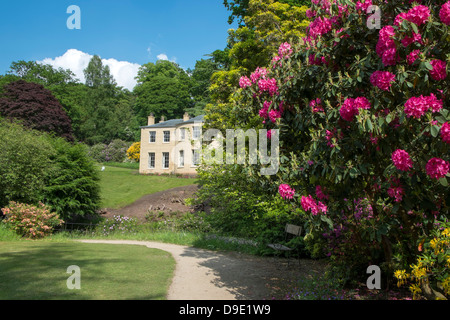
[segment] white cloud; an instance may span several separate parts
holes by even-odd
[[[175,63],[177,59],[176,58],[176,57],[171,58],[173,59],[169,59],[167,55],[163,53],[162,53],[157,56],[157,60],[163,60],[170,61]]]
[[[169,60],[167,55],[165,54],[159,54],[157,57],[158,60],[167,60],[167,61]]]
[[[74,49],[70,49],[60,57],[53,58],[47,58],[41,61],[37,61],[38,63],[49,64],[56,68],[70,69],[81,82],[84,83],[85,79],[83,71],[88,65],[93,55]],[[125,61],[119,61],[115,59],[102,59],[102,64],[109,66],[111,73],[119,86],[132,90],[136,84],[135,78],[140,67],[139,64],[132,63]]]

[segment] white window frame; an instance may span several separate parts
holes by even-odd
[[[180,150],[179,152],[178,167],[182,168],[182,166],[183,168],[185,164],[184,151],[184,150]]]
[[[149,155],[148,166],[149,169],[155,169],[156,161],[156,154],[153,152],[149,152],[148,155]],[[152,165],[153,162],[153,167]]]
[[[180,128],[179,131],[179,141],[185,141],[186,137],[186,128]]]
[[[149,134],[149,143],[156,143],[156,131],[150,131]],[[154,139],[154,141],[152,141],[152,140],[152,135]]]
[[[193,129],[193,140],[196,140],[200,138],[201,134],[201,127],[199,126],[194,126]]]
[[[169,152],[163,152],[162,155],[162,168],[165,169],[169,169],[170,165],[170,156]],[[167,167],[166,165],[167,162]]]
[[[171,137],[170,131],[163,131],[163,143],[170,143],[170,135]],[[168,141],[166,141],[166,133],[168,133]]]
[[[194,149],[192,151],[192,167],[198,167],[200,163],[200,155],[199,150],[195,149]],[[196,161],[196,154],[197,156],[197,164]]]

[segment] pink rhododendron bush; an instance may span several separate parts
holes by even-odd
[[[421,253],[419,245],[444,221],[449,218],[450,195],[448,182],[450,178],[450,1],[347,1],[313,0],[313,5],[308,12],[311,22],[304,44],[283,44],[269,66],[259,68],[249,75],[243,75],[236,110],[242,114],[247,125],[259,123],[263,129],[280,129],[280,171],[270,178],[273,193],[277,193],[294,207],[303,209],[306,220],[306,241],[315,252],[329,256],[337,269],[367,278],[366,269],[371,264],[379,265],[383,272],[383,281],[389,280],[394,271],[399,268],[406,269]],[[380,28],[371,27],[377,12],[367,10],[371,4],[379,6]],[[448,271],[435,279],[429,279],[438,282],[449,276]]]

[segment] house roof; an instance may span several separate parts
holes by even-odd
[[[164,128],[175,127],[187,124],[189,124],[197,122],[203,122],[204,115],[200,115],[200,116],[195,117],[186,121],[182,119],[175,119],[169,120],[152,125],[148,126],[142,126],[139,128]]]

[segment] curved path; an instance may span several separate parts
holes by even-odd
[[[157,242],[124,240],[80,240],[86,243],[101,243],[142,245],[152,248],[163,250],[172,254],[176,262],[174,277],[167,296],[167,300],[254,300],[269,299],[276,288],[290,276],[294,279],[300,274],[306,274],[312,272],[321,272],[321,267],[311,260],[300,261],[300,266],[293,262],[288,270],[285,266],[271,258],[254,257],[236,253],[223,253],[184,246]]]

